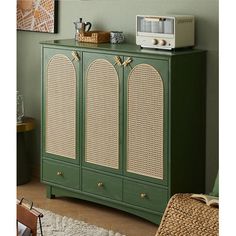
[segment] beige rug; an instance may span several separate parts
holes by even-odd
[[[44,215],[41,219],[43,232],[43,236],[126,236],[124,235],[123,235],[118,232],[113,232],[112,230],[108,230],[94,225],[91,225],[82,221],[80,221],[70,218],[56,214],[50,211],[37,208],[36,209]],[[42,235],[40,233],[39,224],[38,225],[38,235]]]

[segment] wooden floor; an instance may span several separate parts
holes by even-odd
[[[108,229],[119,232],[128,236],[155,236],[157,226],[147,221],[133,215],[114,209],[85,201],[77,199],[69,198],[63,198],[47,199],[45,186],[36,179],[26,184],[17,187],[17,198],[19,199],[23,197],[32,201],[33,201],[35,207],[37,207],[49,210],[55,213],[76,219]]]

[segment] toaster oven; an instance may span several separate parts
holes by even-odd
[[[167,49],[169,50],[177,48],[188,47],[194,46],[194,16],[188,15],[164,16],[136,15],[136,44],[142,47],[146,48]]]

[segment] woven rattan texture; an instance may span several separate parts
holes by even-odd
[[[97,59],[92,62],[87,70],[86,83],[86,110],[85,117],[86,115],[85,128],[85,158],[86,162],[117,169],[119,168],[119,81],[117,73],[113,65],[109,61],[102,59]]]
[[[75,152],[76,148],[76,80],[76,74],[74,66],[70,59],[64,55],[60,54],[55,54],[51,59],[48,64],[46,80],[46,143],[46,152],[49,153],[75,159],[77,154]]]
[[[109,42],[110,40],[110,32],[98,31],[90,31],[88,32],[78,33],[78,36],[79,42],[96,43],[100,43]]]
[[[154,67],[146,64],[139,64],[131,70],[128,80],[128,131],[127,136],[128,140],[127,155],[127,171],[146,176],[163,179],[163,83],[159,73]]]
[[[215,236],[219,235],[219,212],[218,208],[208,206],[204,203],[194,199],[190,198],[190,194],[175,194],[170,200],[162,218],[162,220],[157,232],[156,236]]]

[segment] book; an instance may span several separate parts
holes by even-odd
[[[217,197],[204,194],[193,194],[192,193],[191,198],[202,201],[206,203],[206,205],[211,206],[219,207],[219,198]]]

